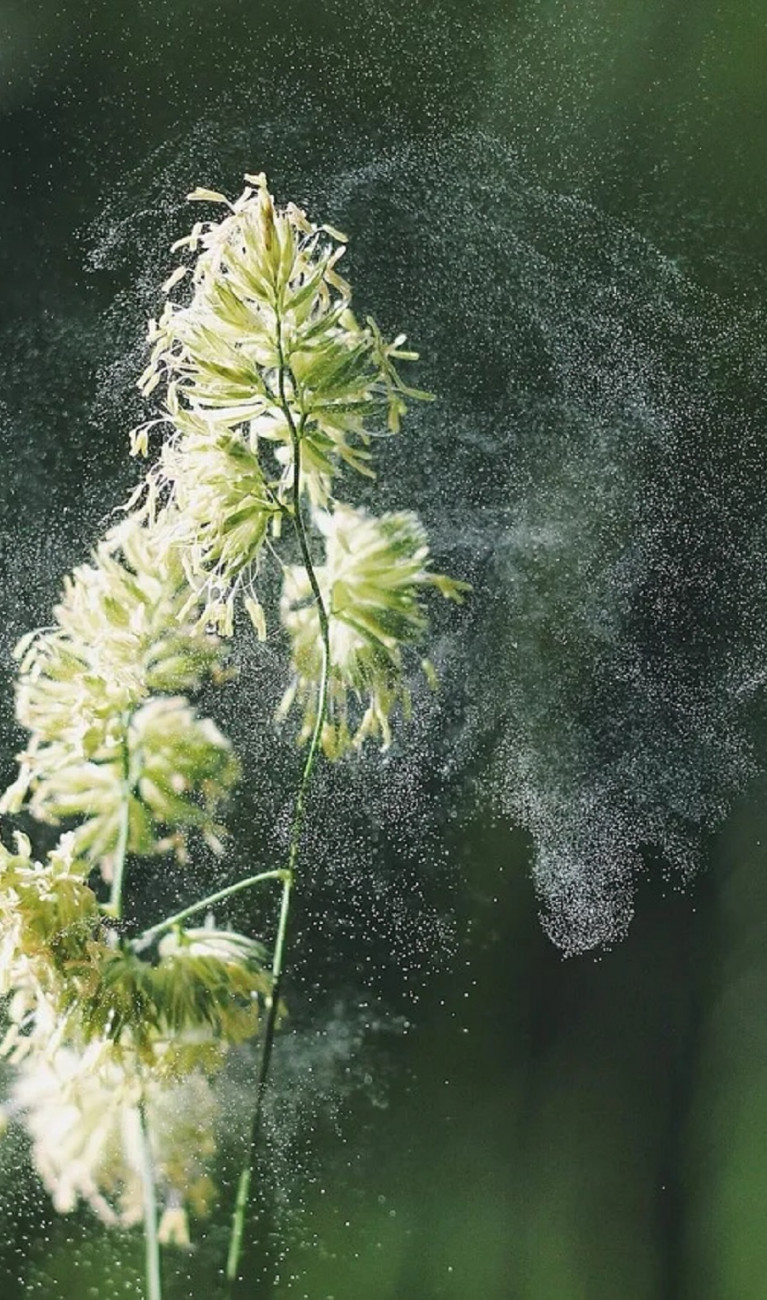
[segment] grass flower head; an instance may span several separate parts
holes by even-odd
[[[325,541],[325,563],[315,569],[329,621],[330,668],[327,719],[322,736],[325,752],[332,758],[376,735],[385,747],[390,743],[390,715],[398,703],[407,711],[410,697],[403,676],[401,648],[422,642],[428,623],[423,594],[434,587],[447,597],[460,600],[462,585],[430,570],[426,533],[412,512],[388,513],[377,519],[364,511],[337,504],[333,512],[317,512],[315,519]],[[280,614],[291,641],[293,679],[280,708],[285,715],[295,701],[303,710],[301,740],[310,737],[317,714],[322,655],[318,612],[305,568],[293,565],[286,568]]]
[[[140,1105],[144,1110],[158,1182],[168,1201],[179,1208],[190,1203],[199,1215],[208,1211],[213,1190],[207,1167],[215,1148],[214,1128],[219,1109],[208,1079],[198,1071],[179,1081],[145,1080],[137,1061],[100,1060],[93,1052],[61,1047],[52,1058],[36,1054],[22,1062],[12,1093],[12,1104],[23,1112],[32,1138],[34,1163],[59,1212],[70,1213],[82,1200],[108,1225],[127,1227],[141,1221],[144,1211],[141,1170]]]

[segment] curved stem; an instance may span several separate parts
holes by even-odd
[[[160,1265],[160,1250],[157,1229],[157,1207],[154,1172],[144,1105],[142,1101],[139,1107],[140,1158],[144,1213],[146,1300],[162,1300],[162,1289]]]
[[[284,880],[286,873],[284,869],[275,869],[244,878],[207,896],[201,900],[185,908],[142,932],[133,942],[132,946],[137,949],[147,946],[155,937],[191,916],[260,882],[276,879]]]
[[[291,516],[301,555],[317,608],[322,648],[321,676],[316,717],[308,751],[297,793],[282,891],[279,921],[273,954],[271,991],[268,998],[247,1159],[240,1174],[226,1266],[226,1276],[230,1289],[238,1279],[246,1215],[259,1145],[264,1101],[267,1090],[278,1011],[286,948],[291,896],[305,817],[305,800],[326,717],[330,662],[329,619],[312,561],[300,499],[301,443],[304,421],[302,416],[297,426],[286,395],[285,384],[286,366],[282,350],[281,325],[278,315],[277,322],[280,403],[290,430],[293,453],[293,505]]]

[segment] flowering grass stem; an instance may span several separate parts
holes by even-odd
[[[137,950],[143,949],[162,933],[192,916],[256,884],[270,880],[286,880],[286,869],[275,869],[244,878],[233,884],[211,894],[145,930],[133,942],[133,947]]]
[[[351,310],[351,288],[335,269],[347,239],[329,226],[315,226],[293,203],[278,209],[260,173],[235,203],[200,187],[189,198],[227,204],[223,220],[198,222],[174,247],[197,253],[191,297],[184,304],[167,299],[159,319],[150,323],[151,358],[138,386],[146,396],[163,384],[162,414],[131,434],[132,453],[147,455],[149,427],[170,424],[158,456],[130,499],[125,516],[66,581],[52,627],[28,634],[18,645],[17,721],[31,733],[16,780],[0,798],[0,811],[72,826],[39,863],[21,831],[13,853],[0,844],[0,973],[11,1028],[0,1051],[14,1066],[39,1170],[57,1205],[89,1204],[105,1222],[130,1223],[141,1200],[147,1237],[144,1300],[161,1300],[161,1244],[188,1244],[187,1204],[205,1214],[213,1190],[205,1168],[214,1151],[215,1079],[230,1049],[260,1032],[252,1073],[251,1113],[226,1262],[227,1294],[254,1300],[256,1270],[270,1255],[268,1225],[255,1184],[276,1142],[265,1129],[295,890],[318,831],[310,788],[320,750],[333,762],[371,738],[390,745],[392,712],[411,710],[403,653],[420,642],[429,624],[423,596],[429,587],[456,601],[467,587],[431,570],[427,534],[412,511],[388,512],[377,518],[334,497],[335,479],[344,468],[371,476],[369,442],[383,423],[396,435],[408,400],[429,397],[401,381],[393,362],[417,358],[403,349],[404,334],[387,344],[370,317],[362,328]],[[187,860],[187,837],[218,843],[218,808],[241,774],[229,740],[189,699],[205,684],[228,680],[224,643],[235,634],[237,600],[241,600],[260,641],[268,635],[256,577],[266,552],[281,566],[279,618],[289,651],[289,675],[277,717],[296,709],[301,717],[290,823],[277,868],[238,879],[137,933],[126,898],[136,864],[174,848],[180,866]],[[254,936],[185,922],[259,883],[280,882],[279,906],[269,889],[271,958]],[[165,281],[166,294],[192,269],[182,265]],[[51,1016],[60,1011],[64,1021],[51,1049]],[[63,1111],[73,1141],[60,1141]],[[54,1135],[38,1151],[37,1134]]]
[[[119,817],[118,834],[112,870],[112,881],[109,902],[104,910],[117,921],[122,917],[122,894],[129,834],[131,789],[129,782],[129,759],[127,733],[123,746],[123,755],[124,775]]]
[[[242,1257],[245,1222],[260,1140],[264,1101],[267,1092],[286,951],[290,905],[304,822],[306,794],[310,782],[326,716],[330,661],[329,620],[314,568],[300,501],[301,445],[303,421],[296,425],[285,391],[286,366],[282,351],[280,320],[278,315],[277,328],[280,402],[290,430],[293,454],[293,485],[291,518],[303,562],[317,607],[322,645],[322,668],[317,712],[312,734],[297,793],[286,866],[282,874],[283,883],[279,918],[273,953],[271,990],[268,1001],[256,1087],[256,1095],[247,1157],[239,1179],[226,1268],[226,1276],[231,1296],[240,1278],[240,1262]]]
[[[143,1104],[139,1108],[139,1131],[141,1172],[144,1212],[145,1260],[146,1300],[162,1300],[162,1288],[160,1264],[160,1250],[157,1226],[157,1207],[154,1171],[145,1112]]]

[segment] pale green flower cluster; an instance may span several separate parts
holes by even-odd
[[[214,1149],[213,1122],[216,1112],[211,1081],[223,1063],[228,1047],[254,1036],[258,1026],[260,998],[270,992],[262,948],[250,938],[210,926],[188,930],[176,927],[160,942],[154,960],[143,960],[138,946],[120,939],[87,883],[88,864],[74,855],[75,835],[66,835],[44,864],[33,861],[28,838],[18,833],[15,854],[0,846],[0,991],[7,999],[7,1030],[0,1051],[17,1066],[10,1109],[24,1111],[38,1169],[59,1210],[73,1209],[78,1199],[86,1200],[106,1223],[136,1222],[143,1212],[138,1141],[139,1108],[143,1106],[154,1148],[155,1169],[169,1204],[163,1226],[169,1240],[187,1241],[185,1204],[204,1214],[213,1188],[205,1168]]]
[[[88,947],[101,919],[96,897],[85,881],[83,863],[75,858],[72,835],[65,836],[43,864],[33,861],[29,837],[16,832],[16,852],[10,852],[0,843],[0,997],[22,991],[14,1020],[23,1020],[27,1003],[36,999],[49,998],[67,967],[80,966],[87,962]]]
[[[56,824],[78,818],[74,850],[100,866],[107,879],[127,805],[128,851],[143,854],[166,848],[169,828],[178,834],[197,826],[213,841],[218,834],[213,812],[237,779],[238,767],[228,742],[211,720],[199,718],[184,696],[161,692],[198,689],[205,677],[223,673],[221,645],[201,628],[195,611],[189,612],[189,590],[177,552],[165,527],[152,528],[130,516],[99,544],[91,564],[79,566],[66,582],[62,600],[54,611],[55,625],[23,639],[16,651],[20,660],[16,700],[17,720],[31,735],[21,756],[19,777],[0,800],[0,811],[17,812],[26,799],[34,817]]]
[[[36,1167],[59,1212],[72,1212],[80,1201],[87,1203],[105,1224],[125,1227],[140,1222],[144,1211],[139,1107],[143,1107],[151,1142],[153,1164],[166,1208],[159,1227],[162,1240],[189,1245],[185,1202],[199,1215],[207,1213],[215,1190],[206,1169],[214,1150],[213,1132],[220,1111],[208,1077],[198,1069],[179,1079],[154,1079],[145,1084],[137,1069],[88,1049],[78,1052],[65,1046],[41,1059],[26,1058],[19,1068],[11,1096],[12,1104],[26,1113]]]
[[[170,420],[179,406],[202,414],[213,429],[247,429],[250,438],[267,437],[290,462],[294,430],[300,425],[305,458],[303,486],[315,501],[326,501],[330,483],[341,461],[365,473],[369,435],[383,418],[386,428],[397,432],[407,397],[427,397],[402,383],[392,362],[416,355],[402,350],[403,335],[387,346],[372,320],[361,327],[350,310],[351,290],[335,269],[344,251],[345,237],[328,226],[316,226],[293,204],[277,210],[263,175],[246,178],[248,185],[235,204],[209,191],[197,191],[189,198],[225,202],[231,213],[218,223],[202,223],[174,247],[202,248],[194,266],[192,299],[185,307],[168,301],[159,321],[150,323],[151,361],[140,382],[145,394],[165,380]],[[169,289],[185,277],[187,268],[179,268],[165,285]],[[145,446],[143,429],[133,439],[137,449]],[[293,488],[289,472],[284,487]]]
[[[426,532],[413,512],[388,513],[378,518],[339,503],[332,512],[318,512],[314,518],[325,543],[325,562],[314,567],[329,621],[330,667],[327,712],[322,734],[323,749],[330,758],[360,745],[367,736],[379,737],[385,747],[391,742],[389,717],[396,702],[409,714],[411,699],[402,673],[402,648],[420,642],[428,625],[422,593],[434,586],[445,596],[460,598],[460,585],[429,570]],[[286,567],[281,605],[282,619],[291,640],[293,678],[282,700],[281,713],[286,715],[295,701],[303,710],[302,739],[307,739],[313,730],[318,708],[322,653],[318,613],[305,568],[295,565]],[[351,721],[354,704],[362,706],[356,723]],[[433,671],[425,661],[424,670],[433,679]]]
[[[212,627],[229,637],[233,631],[234,596],[240,589],[255,602],[252,580],[257,572],[260,553],[270,526],[274,526],[280,518],[272,491],[265,480],[258,454],[240,435],[227,429],[214,430],[201,418],[179,411],[176,417],[177,435],[163,444],[160,461],[153,471],[151,509],[167,488],[173,508],[153,515],[154,522],[171,520],[172,547],[183,563],[190,592],[189,606],[199,606],[198,625]]]

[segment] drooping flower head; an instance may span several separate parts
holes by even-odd
[[[220,1111],[208,1079],[198,1070],[181,1079],[146,1078],[137,1060],[103,1057],[96,1051],[63,1047],[50,1056],[37,1052],[21,1062],[11,1096],[12,1107],[23,1112],[32,1140],[34,1162],[59,1212],[71,1212],[83,1200],[105,1224],[125,1227],[140,1222],[144,1213],[142,1169],[141,1107],[159,1189],[169,1207],[169,1223],[163,1226],[166,1238],[175,1226],[175,1239],[189,1242],[184,1207],[189,1204],[198,1215],[208,1212],[214,1189],[207,1168],[215,1148],[214,1127]]]
[[[239,777],[239,767],[228,740],[210,719],[200,718],[183,697],[156,697],[125,717],[123,730],[109,750],[97,751],[93,758],[78,760],[60,741],[39,749],[35,755],[29,811],[39,820],[55,824],[80,819],[74,833],[76,850],[100,867],[106,879],[111,878],[111,859],[118,841],[121,818],[127,816],[127,850],[146,855],[180,846],[185,832],[198,827],[215,850],[221,830],[215,819],[216,811]]]
[[[259,999],[269,993],[271,983],[262,946],[255,941],[235,933],[208,927],[191,930],[175,930],[160,942],[157,960],[149,960],[138,951],[139,943],[116,943],[108,950],[90,978],[73,1021],[82,1042],[101,1041],[113,1044],[118,1060],[125,1049],[137,1056],[151,1072],[169,1075],[180,1072],[191,1062],[217,1064],[228,1046],[246,1041],[256,1033],[259,1019]]]
[[[150,1077],[179,1076],[191,1068],[217,1068],[229,1045],[241,1043],[257,1032],[260,1001],[272,988],[263,947],[253,939],[209,924],[194,929],[175,928],[160,941],[155,957],[145,954],[146,942],[124,940],[112,926],[87,882],[88,863],[74,854],[76,836],[68,834],[43,862],[34,861],[27,837],[17,833],[15,853],[0,845],[0,997],[13,995],[5,1013],[9,1025],[0,1052],[19,1062],[31,1053],[50,1053],[63,1044],[99,1047],[100,1059],[136,1058]]]
[[[403,675],[401,648],[421,642],[428,624],[424,603],[425,591],[433,587],[451,599],[460,599],[462,585],[430,570],[428,542],[422,525],[412,512],[388,513],[377,519],[365,511],[338,504],[332,513],[318,511],[314,520],[325,541],[325,562],[314,569],[329,621],[330,668],[327,719],[322,738],[326,753],[333,758],[370,736],[379,736],[385,748],[390,742],[390,714],[397,703],[408,711],[409,696]],[[280,708],[285,715],[295,701],[303,709],[302,740],[309,738],[318,713],[322,652],[319,615],[305,568],[291,565],[285,572],[280,615],[290,637],[293,679]]]

